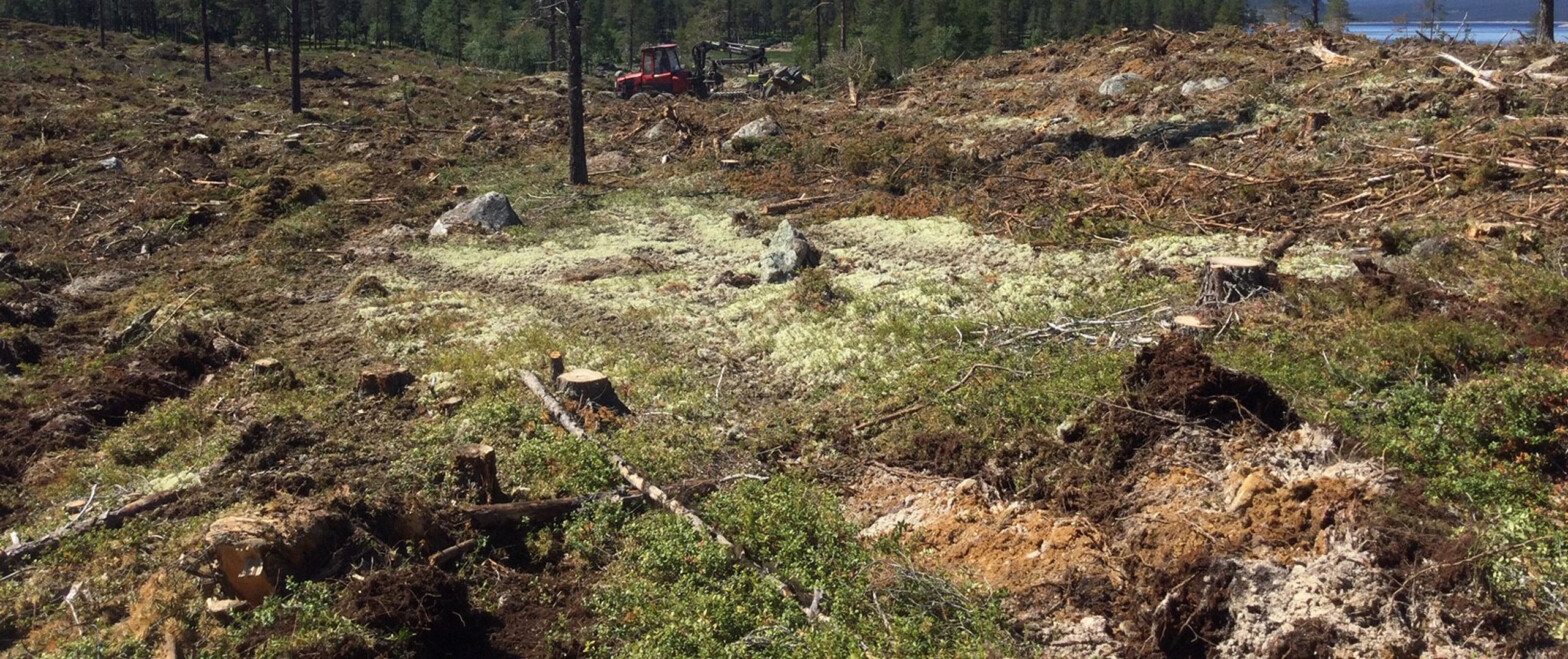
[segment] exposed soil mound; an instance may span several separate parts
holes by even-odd
[[[184,330],[171,339],[158,342],[145,349],[119,357],[92,378],[60,383],[51,388],[50,396],[65,403],[28,414],[11,416],[0,425],[0,485],[14,484],[35,458],[46,452],[66,447],[84,445],[91,434],[101,428],[122,425],[133,415],[160,401],[186,395],[202,377],[242,356],[242,350],[231,341],[194,330]],[[0,509],[0,518],[11,511]]]
[[[391,634],[410,632],[415,651],[422,656],[473,656],[484,651],[484,638],[490,623],[489,617],[474,611],[469,603],[467,586],[455,577],[430,566],[414,565],[399,569],[374,572],[347,590],[337,607],[343,615],[361,624]]]
[[[1265,381],[1257,376],[1228,369],[1215,363],[1195,340],[1189,337],[1171,336],[1142,350],[1123,376],[1124,385],[1130,399],[1139,409],[1180,414],[1216,426],[1239,422],[1257,423],[1269,430],[1280,431],[1294,426],[1300,421],[1286,401]]]

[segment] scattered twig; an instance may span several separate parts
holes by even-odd
[[[812,599],[807,596],[802,589],[779,576],[776,570],[749,557],[742,546],[737,544],[648,479],[637,469],[597,438],[587,433],[577,421],[560,404],[532,372],[522,371],[521,377],[525,385],[540,399],[549,415],[570,434],[598,448],[618,470],[624,480],[663,508],[684,519],[702,536],[726,548],[735,562],[756,572],[782,595],[796,602],[810,622],[828,621],[830,617],[817,611]]]

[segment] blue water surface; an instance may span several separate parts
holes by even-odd
[[[1473,41],[1479,43],[1514,43],[1533,32],[1533,24],[1526,22],[1439,22],[1433,27],[1424,27],[1418,23],[1376,22],[1350,23],[1345,29],[1351,33],[1365,36],[1373,40],[1384,41],[1405,38],[1412,38],[1422,35]],[[1557,34],[1564,34],[1564,24],[1557,24]]]

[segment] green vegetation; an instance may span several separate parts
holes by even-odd
[[[967,656],[1002,651],[1012,645],[995,594],[957,588],[945,580],[912,567],[894,541],[865,549],[853,541],[854,529],[843,521],[835,501],[815,486],[794,476],[779,476],[766,483],[744,482],[705,501],[700,512],[786,579],[820,594],[825,620],[809,623],[796,603],[784,597],[755,574],[737,568],[724,548],[701,539],[684,521],[665,515],[628,519],[600,514],[580,517],[567,536],[582,536],[584,527],[619,526],[620,550],[592,604],[605,623],[597,631],[603,656],[663,657],[776,656],[842,657],[862,654],[908,656]]]

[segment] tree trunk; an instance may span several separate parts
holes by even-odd
[[[492,504],[505,502],[507,497],[500,484],[497,472],[497,462],[495,449],[487,445],[470,443],[461,445],[455,450],[453,458],[453,469],[461,483],[474,491],[480,504]]]
[[[461,0],[454,0],[455,9],[454,40],[454,55],[457,66],[461,67],[463,62],[462,57],[462,39],[461,34],[463,6]]]
[[[636,69],[638,64],[637,45],[634,36],[634,16],[635,2],[628,1],[627,6],[626,27],[628,56],[628,60],[632,69]]]
[[[1540,7],[1540,17],[1539,40],[1546,43],[1552,43],[1555,39],[1555,15],[1555,0],[1541,0]]]
[[[546,70],[553,71],[558,64],[559,59],[557,26],[558,22],[557,15],[553,5],[546,7],[549,44],[549,56]]]
[[[270,12],[267,11],[267,0],[263,0],[261,4],[262,10],[262,37],[264,56],[264,67],[267,72],[272,72],[271,61],[270,38],[273,25],[270,19]]]
[[[1215,306],[1236,303],[1251,297],[1261,291],[1271,288],[1271,277],[1266,263],[1261,260],[1241,257],[1220,256],[1210,258],[1203,274],[1202,287],[1198,301],[1200,306]]]
[[[210,44],[208,26],[208,5],[207,0],[201,0],[200,11],[201,9],[201,24],[203,56],[204,79],[208,82],[212,81],[210,62]]]
[[[582,39],[582,23],[581,0],[567,0],[568,18],[568,59],[570,163],[570,182],[575,185],[587,185],[589,180],[584,132],[584,109],[581,43]]]
[[[300,78],[300,23],[299,0],[291,0],[290,33],[291,45],[291,112],[299,115],[302,111],[302,104]]]
[[[105,0],[98,0],[98,24],[100,36],[100,48],[106,48],[106,27]]]
[[[847,40],[848,10],[848,0],[839,0],[839,22],[840,26],[839,35],[839,51],[847,51]]]
[[[823,41],[822,16],[822,8],[826,2],[819,2],[816,6],[815,10],[816,30],[816,63],[820,65],[825,57],[825,45]]]

